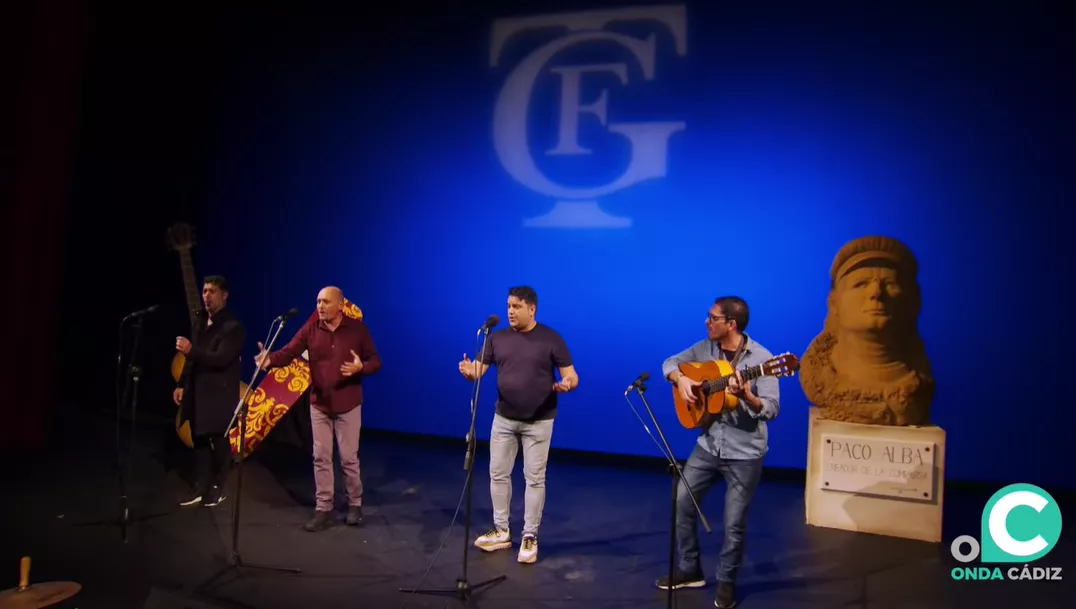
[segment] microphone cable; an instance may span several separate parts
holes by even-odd
[[[419,581],[405,598],[399,607],[403,609],[419,591],[438,560],[440,554],[445,547],[455,525],[466,497],[467,486],[473,473],[473,466],[465,478],[464,489],[461,494],[451,521],[445,534],[440,543],[431,561]],[[466,539],[465,543],[470,543]]]
[[[447,530],[434,554],[428,566],[419,581],[405,598],[398,609],[403,609],[418,592],[432,570],[445,547],[459,516],[462,507],[466,498],[473,474],[474,466],[473,459],[474,455],[471,455],[471,467],[468,468],[463,487],[454,513]],[[477,376],[476,381],[472,387],[471,404],[472,402],[471,415],[473,420],[476,415],[478,405],[475,396],[475,389],[477,385]],[[484,349],[479,356],[479,334],[476,334],[475,352],[480,362],[484,355]],[[474,439],[469,438],[468,444]],[[470,544],[469,540],[463,541]]]

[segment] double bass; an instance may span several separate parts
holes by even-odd
[[[185,223],[176,223],[166,231],[166,240],[169,247],[178,254],[181,270],[191,329],[189,334],[193,335],[200,314],[203,310],[200,289],[195,273],[191,255],[195,240],[193,228]],[[181,421],[181,412],[178,406],[175,418],[175,429],[180,440],[188,448],[193,448],[193,439],[189,421]],[[171,363],[171,372],[174,382],[178,383],[187,360],[185,355],[177,351]],[[246,392],[247,384],[240,380],[239,393],[236,399],[237,404]]]

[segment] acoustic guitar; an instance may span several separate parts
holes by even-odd
[[[696,400],[694,404],[690,404],[682,398],[676,384],[672,386],[674,406],[680,424],[687,429],[694,429],[709,426],[715,416],[726,410],[736,408],[740,401],[737,397],[726,391],[729,379],[736,376],[728,360],[713,360],[704,362],[686,362],[679,364],[678,369],[686,378],[701,383],[691,389]],[[758,365],[749,367],[740,371],[742,377],[745,382],[764,376],[780,377],[793,376],[799,368],[799,359],[795,354],[786,353],[774,357]]]
[[[202,310],[201,290],[196,278],[191,253],[195,241],[194,228],[183,222],[172,225],[166,232],[166,240],[169,247],[178,253],[191,329],[189,335],[193,335],[195,329],[199,321],[199,314]],[[175,426],[177,434],[182,443],[189,448],[193,448],[193,441],[189,421],[181,421],[181,412],[177,407]],[[186,361],[184,354],[176,351],[171,364],[171,373],[174,381],[178,383]],[[240,380],[239,394],[236,400],[237,404],[246,391],[248,385]]]

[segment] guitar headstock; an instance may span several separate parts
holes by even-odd
[[[169,227],[166,232],[166,241],[170,249],[179,252],[190,251],[196,242],[195,229],[185,222],[179,222]]]
[[[799,360],[796,355],[789,353],[784,353],[768,360],[762,364],[763,375],[778,377],[794,376],[795,372],[799,370],[800,364]]]

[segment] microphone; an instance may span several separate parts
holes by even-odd
[[[645,371],[639,375],[625,391],[624,394],[625,396],[633,390],[637,388],[641,391],[647,390],[644,384],[649,378],[649,373]]]
[[[154,305],[144,309],[130,313],[123,319],[125,320],[146,315],[155,312],[159,307],[159,305]]]
[[[478,330],[475,335],[481,334],[483,331],[488,332],[492,328],[498,325],[500,320],[498,316],[494,314],[489,316],[484,323]]]
[[[274,321],[284,321],[293,317],[297,315],[299,312],[297,308],[292,308],[287,312],[283,314],[278,316]]]

